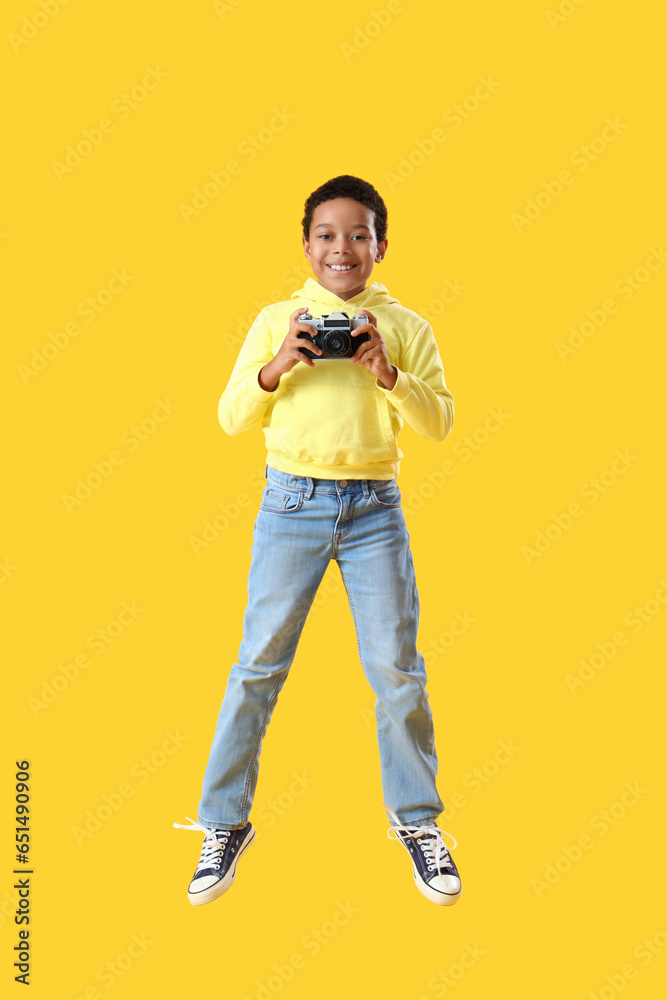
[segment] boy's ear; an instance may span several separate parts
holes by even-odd
[[[310,249],[308,241],[305,236],[302,235],[302,243],[305,255],[308,260],[310,260]]]

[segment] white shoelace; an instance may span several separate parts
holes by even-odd
[[[429,870],[441,870],[451,867],[453,863],[449,855],[449,851],[455,849],[457,845],[456,839],[449,833],[440,829],[435,823],[424,825],[403,825],[390,807],[383,803],[395,824],[387,831],[388,838],[403,841],[407,838],[401,834],[402,830],[407,835],[416,839],[427,861]],[[454,842],[449,850],[445,844],[443,834],[447,834]],[[396,835],[392,836],[395,830]]]
[[[205,834],[203,842],[201,856],[196,871],[213,868],[219,870],[223,848],[232,832],[204,826],[186,816],[192,825],[173,823],[173,827],[189,830],[198,830]],[[225,835],[220,841],[215,833],[221,833]]]

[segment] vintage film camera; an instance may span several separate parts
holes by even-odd
[[[314,327],[317,332],[314,337],[305,332],[299,332],[298,337],[317,345],[323,351],[322,355],[318,355],[304,347],[301,351],[308,357],[315,360],[351,358],[360,344],[371,339],[370,335],[367,331],[355,337],[351,336],[352,331],[368,322],[368,317],[362,313],[350,319],[345,312],[336,312],[317,318],[312,317],[307,311],[298,316],[299,322],[305,322]]]

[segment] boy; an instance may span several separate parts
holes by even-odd
[[[420,605],[397,477],[402,455],[396,437],[405,419],[428,440],[443,441],[452,430],[454,406],[430,324],[400,303],[379,282],[366,283],[387,252],[387,209],[375,187],[358,178],[343,174],[321,185],[305,202],[302,243],[314,273],[289,300],[264,307],[252,325],[218,406],[219,422],[228,434],[240,433],[261,419],[268,448],[266,481],[254,529],[248,594],[239,659],[231,669],[205,773],[197,823],[173,826],[205,833],[199,864],[189,885],[188,898],[194,906],[209,902],[232,887],[239,859],[256,835],[248,817],[256,786],[261,744],[277,698],[287,676],[308,611],[331,558],[338,562],[353,616],[362,666],[376,696],[376,716],[385,809],[393,822],[387,835],[401,841],[412,857],[415,885],[428,899],[442,906],[457,902],[461,889],[460,877],[435,820],[445,807],[434,785],[438,767],[423,656],[415,649]],[[321,348],[297,336],[317,332],[297,317],[307,310],[315,318],[337,311],[368,319],[350,332],[353,338],[366,333],[350,358],[323,359]]]

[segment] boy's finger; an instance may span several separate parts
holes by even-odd
[[[317,336],[317,330],[315,326],[311,323],[306,321],[302,321],[295,324],[295,330],[300,331],[307,332],[311,336]]]
[[[370,326],[375,328],[377,325],[377,321],[375,316],[371,313],[365,310],[356,317],[359,318],[365,314],[367,321],[362,324],[353,331],[352,330],[353,334],[359,331],[362,331]]]
[[[299,349],[298,354],[299,356],[297,360],[301,361],[310,366],[314,367],[314,361],[311,359],[301,351]]]
[[[354,361],[358,361],[362,356],[370,351],[376,351],[379,347],[378,341],[368,341],[363,343],[359,346],[350,360]]]
[[[295,328],[295,339],[298,341],[303,341],[306,343],[304,338],[297,337],[299,332],[305,332],[312,338],[316,333],[313,327],[306,323],[298,323]],[[321,354],[322,350],[315,344],[311,342],[308,345],[308,350],[312,350],[316,353]],[[299,344],[299,350],[302,345]]]
[[[314,360],[308,357],[301,348],[301,346],[296,346],[294,355],[298,360],[302,360],[310,366],[314,366]],[[318,350],[315,345],[309,345],[305,348],[308,350]],[[304,346],[308,343],[300,340],[300,344],[304,344]],[[321,351],[318,352],[321,354]]]

